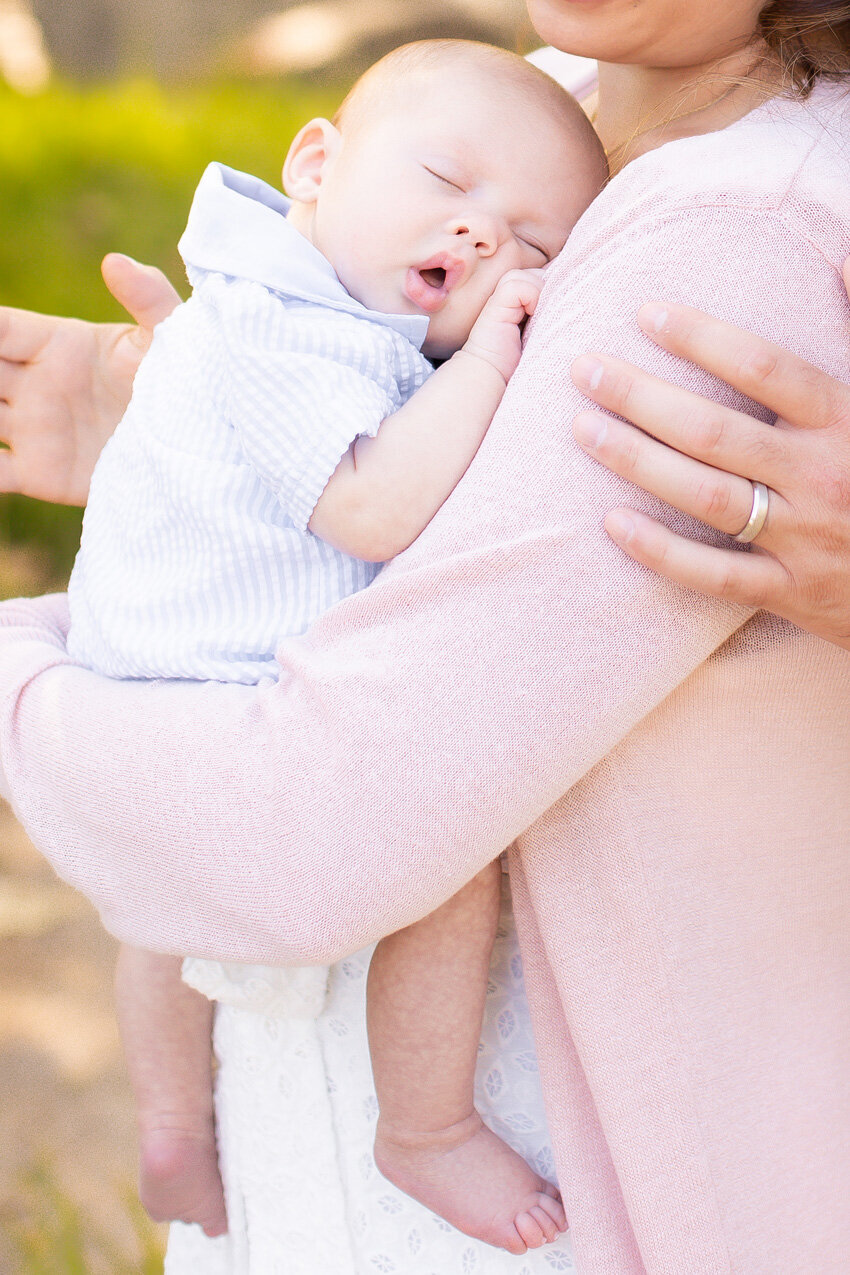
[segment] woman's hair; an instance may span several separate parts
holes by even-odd
[[[790,86],[802,96],[807,96],[820,77],[836,79],[850,74],[850,3],[839,3],[834,0],[773,0],[761,11],[758,32],[780,64]]]

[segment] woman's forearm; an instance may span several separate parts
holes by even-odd
[[[28,639],[13,648],[0,641],[0,684],[20,688],[6,699],[2,723],[4,760],[17,811],[61,875],[94,900],[108,928],[121,938],[153,948],[268,962],[329,961],[421,917],[453,893],[537,817],[745,618],[745,612],[698,604],[684,624],[671,586],[652,588],[658,631],[637,643],[621,622],[639,580],[606,599],[588,600],[581,619],[570,618],[565,576],[551,565],[566,548],[557,531],[539,528],[450,554],[389,577],[333,611],[307,641],[288,642],[281,650],[281,683],[261,689],[219,684],[116,682],[55,662],[63,656]],[[612,696],[596,694],[593,676],[560,652],[574,640],[594,651],[603,642]],[[663,660],[658,643],[676,647]]]

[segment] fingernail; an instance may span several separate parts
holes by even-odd
[[[608,514],[605,524],[606,530],[611,538],[620,545],[627,545],[633,537],[635,530],[635,526],[631,518],[626,514],[620,511],[614,511]]]
[[[599,387],[604,371],[604,367],[598,360],[588,355],[582,355],[574,361],[571,368],[571,376],[574,383],[577,387],[594,391]]]
[[[588,412],[581,414],[575,418],[573,426],[574,435],[579,444],[589,449],[596,449],[602,446],[607,436],[608,429],[607,418]]]
[[[658,303],[648,303],[642,307],[639,317],[639,322],[644,329],[659,333],[668,322],[669,312],[664,306]]]

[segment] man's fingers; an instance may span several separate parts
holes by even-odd
[[[736,535],[746,524],[752,511],[753,487],[750,481],[703,464],[662,445],[630,425],[599,413],[585,412],[575,418],[573,428],[576,439],[585,450],[609,469],[657,496],[665,502],[729,535]],[[775,526],[785,502],[777,492],[771,491],[769,519],[759,537],[759,544],[769,547],[771,529]]]
[[[745,414],[712,402],[613,357],[589,354],[575,360],[571,368],[572,379],[585,395],[601,406],[627,419],[666,444],[728,472],[760,480],[780,490],[794,460],[790,455],[795,446],[793,436]]]
[[[850,389],[842,396],[842,387],[831,378],[801,359],[760,338],[690,307],[652,302],[642,307],[638,314],[638,322],[645,333],[660,346],[704,368],[792,424],[802,428],[820,428],[828,426],[850,406]]]
[[[161,271],[154,267],[145,266],[122,254],[110,253],[104,259],[101,267],[104,280],[111,293],[141,327],[150,330],[169,315],[180,301],[179,295]]]
[[[605,519],[605,529],[614,541],[633,559],[685,587],[735,603],[756,608],[779,610],[779,603],[788,584],[788,574],[778,561],[768,555],[721,549],[685,539],[644,515],[632,510],[615,509]]]
[[[15,363],[25,363],[36,355],[49,338],[51,327],[51,321],[43,316],[17,309],[0,306],[0,359]]]
[[[20,492],[20,483],[16,458],[13,452],[4,448],[0,450],[0,492],[6,494]]]
[[[0,402],[7,404],[14,400],[16,387],[20,380],[23,370],[21,364],[0,359]]]

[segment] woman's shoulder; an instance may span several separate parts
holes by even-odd
[[[843,84],[820,83],[806,99],[784,96],[770,99],[724,130],[670,142],[629,163],[610,183],[583,220],[592,237],[604,228],[606,235],[649,218],[658,225],[675,215],[687,216],[699,207],[728,208],[731,222],[741,222],[740,214],[773,213],[814,241],[829,255],[847,253],[846,231],[850,226],[850,88]]]

